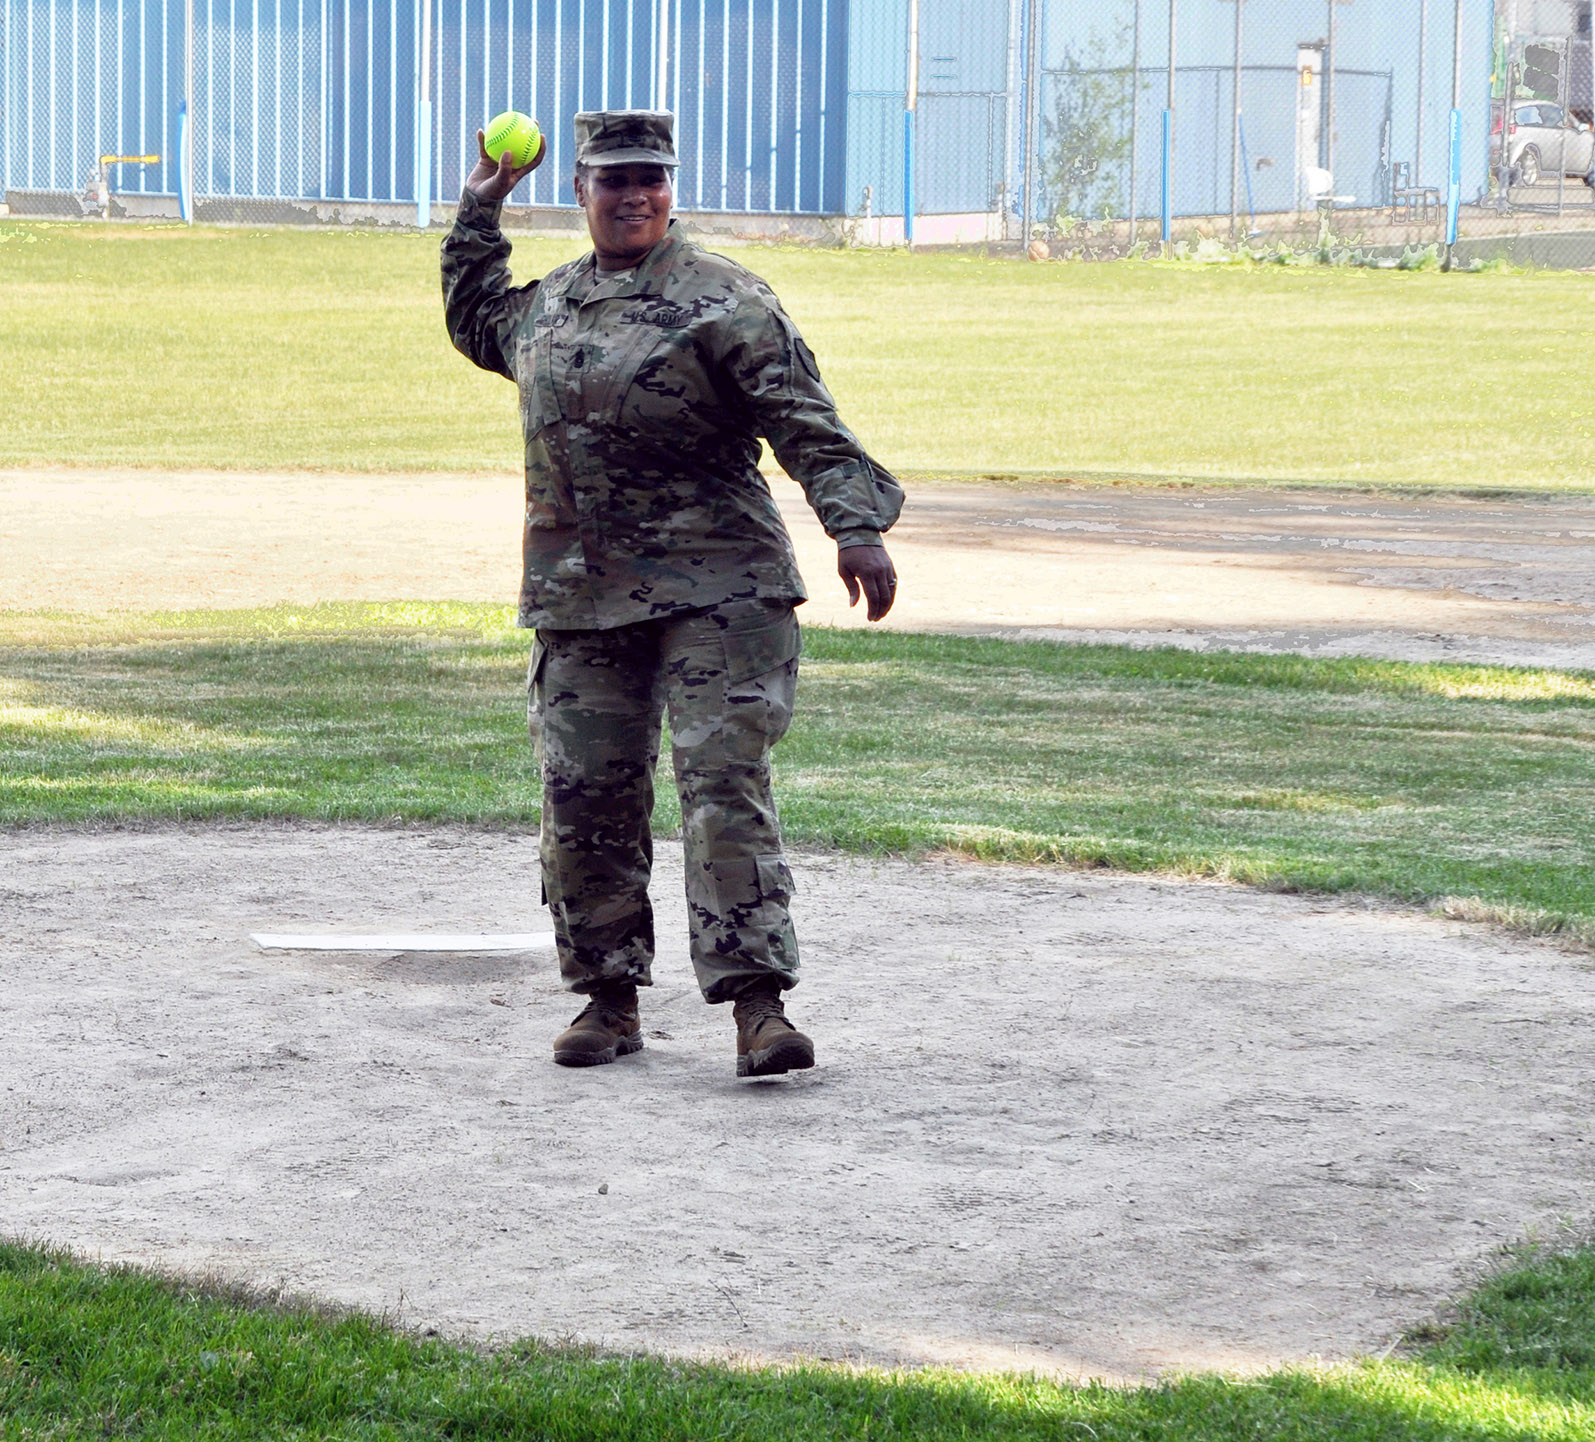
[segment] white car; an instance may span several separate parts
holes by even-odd
[[[1575,176],[1595,185],[1595,137],[1590,127],[1572,119],[1561,106],[1549,101],[1515,105],[1508,134],[1507,164],[1515,174],[1512,183],[1532,187],[1545,178],[1555,178],[1558,174]],[[1493,165],[1499,166],[1500,148],[1499,119],[1492,137]]]

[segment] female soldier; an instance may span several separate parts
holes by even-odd
[[[590,1002],[554,1045],[555,1061],[574,1066],[609,1062],[642,1046],[636,987],[652,984],[651,815],[662,712],[668,709],[682,815],[692,959],[705,1000],[734,1003],[739,1076],[763,1076],[813,1066],[813,1044],[785,1018],[781,993],[796,984],[798,955],[788,908],[792,887],[771,792],[769,752],[790,724],[801,640],[793,608],[807,597],[781,517],[757,466],[763,436],[838,545],[838,570],[854,603],[862,591],[872,622],[890,611],[897,578],[880,536],[898,516],[903,492],[840,422],[812,355],[767,285],[742,267],[683,238],[670,220],[675,153],[669,113],[622,111],[577,114],[575,187],[594,249],[532,284],[511,285],[499,215],[504,198],[547,152],[522,169],[480,151],[441,254],[446,318],[453,344],[473,362],[517,382],[524,437],[526,506],[519,625],[537,628],[530,670],[530,715],[540,742],[544,794],[540,850],[545,898],[553,916],[563,979]]]

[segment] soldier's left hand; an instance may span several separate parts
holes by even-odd
[[[838,573],[848,589],[850,607],[857,604],[861,591],[866,601],[868,619],[872,622],[885,618],[895,599],[897,580],[895,568],[884,546],[874,545],[853,545],[838,550]]]

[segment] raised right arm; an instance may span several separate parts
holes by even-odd
[[[484,199],[468,188],[463,192],[454,225],[441,246],[442,285],[447,329],[454,346],[478,366],[513,379],[512,358],[513,333],[534,302],[537,281],[518,287],[511,285],[508,263],[511,247],[498,225],[502,202]]]
[[[507,264],[511,249],[499,224],[502,205],[517,184],[539,166],[547,155],[546,135],[529,165],[516,168],[507,152],[496,161],[488,156],[482,131],[477,130],[478,160],[466,179],[454,226],[442,245],[441,260],[446,323],[453,345],[480,367],[514,379],[510,354],[514,330],[532,306],[537,282],[512,288]]]

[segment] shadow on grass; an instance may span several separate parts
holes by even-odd
[[[58,649],[14,648],[7,653],[0,689],[0,822],[287,817],[330,820],[443,820],[535,824],[539,801],[524,719],[525,638],[309,632],[303,636],[173,639]]]
[[[493,1353],[411,1335],[369,1316],[300,1304],[234,1287],[85,1264],[59,1252],[0,1241],[0,1431],[9,1436],[625,1439],[629,1442],[699,1442],[706,1438],[770,1439],[945,1438],[1039,1439],[1335,1439],[1339,1442],[1587,1438],[1595,1427],[1590,1371],[1471,1372],[1423,1362],[1367,1363],[1321,1372],[1285,1371],[1250,1380],[1198,1375],[1139,1387],[1078,1386],[1030,1375],[865,1371],[817,1363],[736,1367],[523,1343]]]
[[[1071,864],[1211,877],[1283,890],[1356,891],[1424,904],[1443,900],[1455,916],[1493,919],[1522,930],[1595,938],[1595,679],[1577,673],[1072,645],[810,629],[796,723],[774,758],[777,792],[788,838],[810,845],[913,855],[944,849],[984,860]],[[540,790],[523,723],[527,635],[508,628],[503,608],[415,602],[132,617],[0,616],[0,824],[224,818],[452,822],[518,826],[536,823]],[[656,827],[672,832],[680,821],[671,786],[660,786]]]

